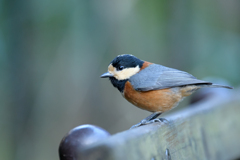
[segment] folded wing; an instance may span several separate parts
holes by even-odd
[[[196,79],[195,77],[190,74],[186,72],[175,69],[170,68],[160,65],[156,64],[152,64],[138,73],[133,76],[129,79],[130,82],[133,86],[135,90],[142,91],[147,91],[161,89],[177,87],[181,86],[192,85],[204,85],[202,84],[210,85],[213,83],[209,82]]]

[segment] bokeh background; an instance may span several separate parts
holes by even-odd
[[[83,124],[93,124],[101,127],[113,134],[127,129],[151,113],[139,109],[128,103],[107,79],[99,79],[100,75],[107,71],[107,66],[113,58],[120,54],[132,54],[141,59],[186,71],[201,79],[211,76],[224,78],[235,87],[239,85],[240,75],[240,1],[235,0],[231,1],[219,0],[209,1],[205,0],[199,1],[195,0],[173,1],[119,0],[115,1],[107,0],[90,1],[72,0],[67,1],[59,0],[28,0],[24,1],[12,0],[0,0],[0,144],[0,151],[1,159],[8,160],[51,160],[58,160],[58,146],[63,136],[73,127]],[[188,101],[186,99],[181,105],[186,105]]]

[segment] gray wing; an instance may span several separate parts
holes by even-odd
[[[186,72],[175,69],[170,68],[160,65],[156,64],[152,64],[138,73],[131,77],[130,77],[129,81],[133,86],[135,90],[142,91],[156,90],[158,89],[171,88],[181,86],[196,84],[205,84],[210,85],[213,83],[196,79],[195,77],[190,74]]]

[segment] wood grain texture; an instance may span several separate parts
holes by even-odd
[[[162,160],[166,159],[165,151],[168,147],[172,160],[227,160],[240,157],[240,138],[240,92],[232,92],[232,95],[228,97],[211,97],[211,99],[202,103],[165,117],[170,122],[166,123],[157,123],[144,126],[134,129],[125,131],[114,135],[106,139],[88,147],[81,151],[80,152],[81,158],[88,160],[89,159],[120,160],[126,159],[137,160],[141,159],[144,160]],[[133,124],[129,124],[130,127]]]

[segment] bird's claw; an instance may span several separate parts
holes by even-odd
[[[145,120],[145,119],[141,121],[142,122],[135,124],[137,125],[133,125],[130,129],[136,128],[141,126],[144,125],[145,125],[157,122],[161,123],[165,121],[168,122],[165,118],[157,118],[149,121]]]
[[[137,123],[137,124],[132,126],[130,129],[136,128],[142,125],[145,125],[143,124],[140,122],[141,123]]]
[[[167,119],[163,118],[159,118],[160,121],[164,123],[167,122],[165,123],[169,123],[169,121]]]
[[[156,122],[163,122],[159,119],[155,119],[151,120],[145,123],[146,124],[150,124]]]

